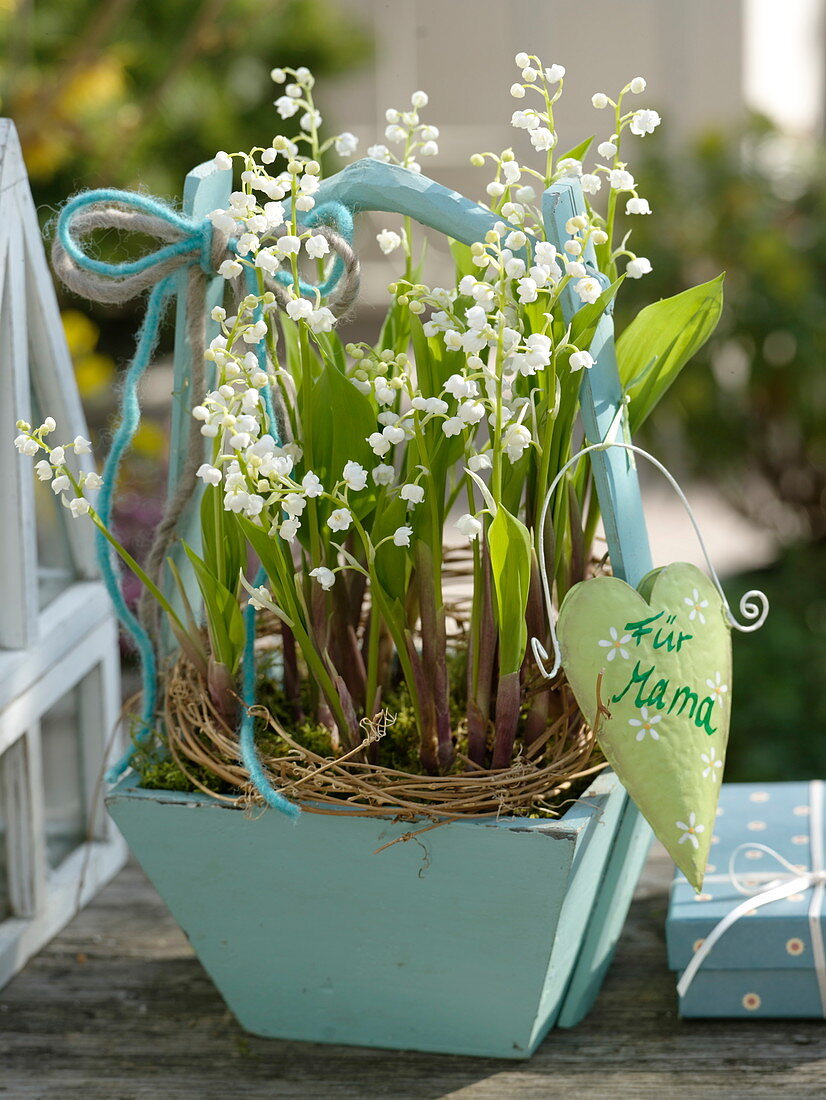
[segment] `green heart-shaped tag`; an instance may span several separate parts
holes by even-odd
[[[648,574],[636,590],[617,578],[599,577],[573,586],[562,602],[557,628],[564,670],[584,716],[592,726],[597,718],[598,696],[604,709],[599,717],[598,738],[606,757],[655,833],[697,891],[701,888],[714,828],[719,790],[727,745],[731,699],[731,637],[720,594],[710,580],[695,566],[679,562]]]

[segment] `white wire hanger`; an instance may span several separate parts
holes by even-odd
[[[626,396],[602,442],[585,446],[563,465],[553,480],[546,494],[537,531],[537,552],[546,614],[554,657],[553,667],[549,672],[544,664],[550,657],[540,638],[531,637],[531,648],[539,670],[546,679],[553,679],[559,672],[562,662],[555,626],[551,589],[542,541],[549,506],[555,492],[566,473],[587,454],[618,448],[645,458],[662,473],[682,503],[696,534],[710,577],[721,597],[727,620],[731,627],[743,633],[750,633],[759,629],[765,622],[769,611],[769,600],[763,591],[754,589],[744,593],[739,604],[739,612],[747,622],[739,622],[733,613],[711,560],[697,520],[683,491],[674,477],[660,461],[644,449],[636,445],[615,439],[629,400]]]

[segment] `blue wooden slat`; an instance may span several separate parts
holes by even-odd
[[[559,1026],[572,1027],[586,1015],[597,996],[623,926],[632,895],[651,842],[651,830],[627,795],[621,826],[602,874],[597,904],[590,915],[558,1019]],[[634,455],[618,449],[592,454],[591,460],[613,572],[635,586],[652,567]],[[596,362],[584,374],[580,391],[581,416],[588,440],[595,443],[605,438],[623,401],[616,361],[612,317],[607,313],[600,321],[589,350]],[[569,235],[564,226],[569,218],[586,210],[579,180],[567,179],[556,182],[542,197],[546,236],[561,251]],[[562,304],[566,321],[570,321],[582,304],[570,286],[563,291]],[[596,256],[591,245],[582,258],[597,273]],[[624,439],[631,441],[626,414],[622,422]]]
[[[329,201],[339,201],[355,214],[366,211],[383,211],[407,216],[468,245],[483,239],[495,223],[503,219],[477,203],[421,174],[416,174],[398,166],[366,158],[350,165],[337,174],[323,181],[316,196],[318,204]]]
[[[635,587],[652,565],[634,455],[617,448],[606,452],[592,454],[591,459],[613,572]],[[612,318],[606,313],[598,325],[589,351],[595,360],[593,367],[583,372],[580,400],[583,425],[589,442],[600,442],[607,436],[622,402],[622,393],[615,356]],[[580,183],[573,178],[556,182],[543,196],[543,215],[547,238],[561,248],[570,235],[565,229],[567,220],[585,210]],[[569,322],[582,304],[569,284],[561,298],[565,320]],[[596,270],[594,250],[590,245],[583,259]],[[630,442],[626,414],[622,421],[623,437]]]

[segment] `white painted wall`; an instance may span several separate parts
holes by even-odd
[[[440,156],[422,163],[426,173],[472,197],[483,198],[488,172],[468,165],[472,152],[513,146],[519,154],[532,155],[527,136],[509,126],[510,115],[518,103],[509,96],[509,86],[518,76],[513,57],[521,49],[567,68],[565,92],[556,114],[563,149],[593,133],[607,138],[611,124],[608,113],[595,111],[590,102],[594,91],[616,92],[635,75],[645,75],[649,88],[638,104],[656,108],[662,114],[664,140],[677,141],[710,123],[734,122],[744,114],[742,5],[740,0],[595,0],[583,5],[551,0],[340,0],[341,5],[372,30],[376,44],[375,61],[364,69],[319,87],[320,106],[334,128],[352,130],[360,137],[362,150],[383,138],[387,106],[403,107],[411,92],[422,87],[431,97],[423,117],[441,128]],[[395,262],[368,259],[365,252],[364,299],[377,300],[397,267]],[[372,221],[374,231],[393,224],[393,219],[378,214]]]

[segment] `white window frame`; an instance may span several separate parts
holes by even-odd
[[[66,525],[75,578],[44,610],[38,607],[37,570],[33,461],[18,455],[11,445],[17,419],[30,419],[30,394],[33,387],[43,414],[56,417],[61,440],[88,433],[17,135],[11,120],[0,119],[0,804],[4,815],[9,916],[0,922],[0,987],[67,923],[125,863],[126,845],[103,808],[103,768],[119,752],[120,672],[117,628],[110,602],[96,571],[92,525],[73,521]],[[87,837],[54,870],[48,866],[46,847],[46,810],[42,770],[41,719],[59,699],[79,686],[79,730]]]

